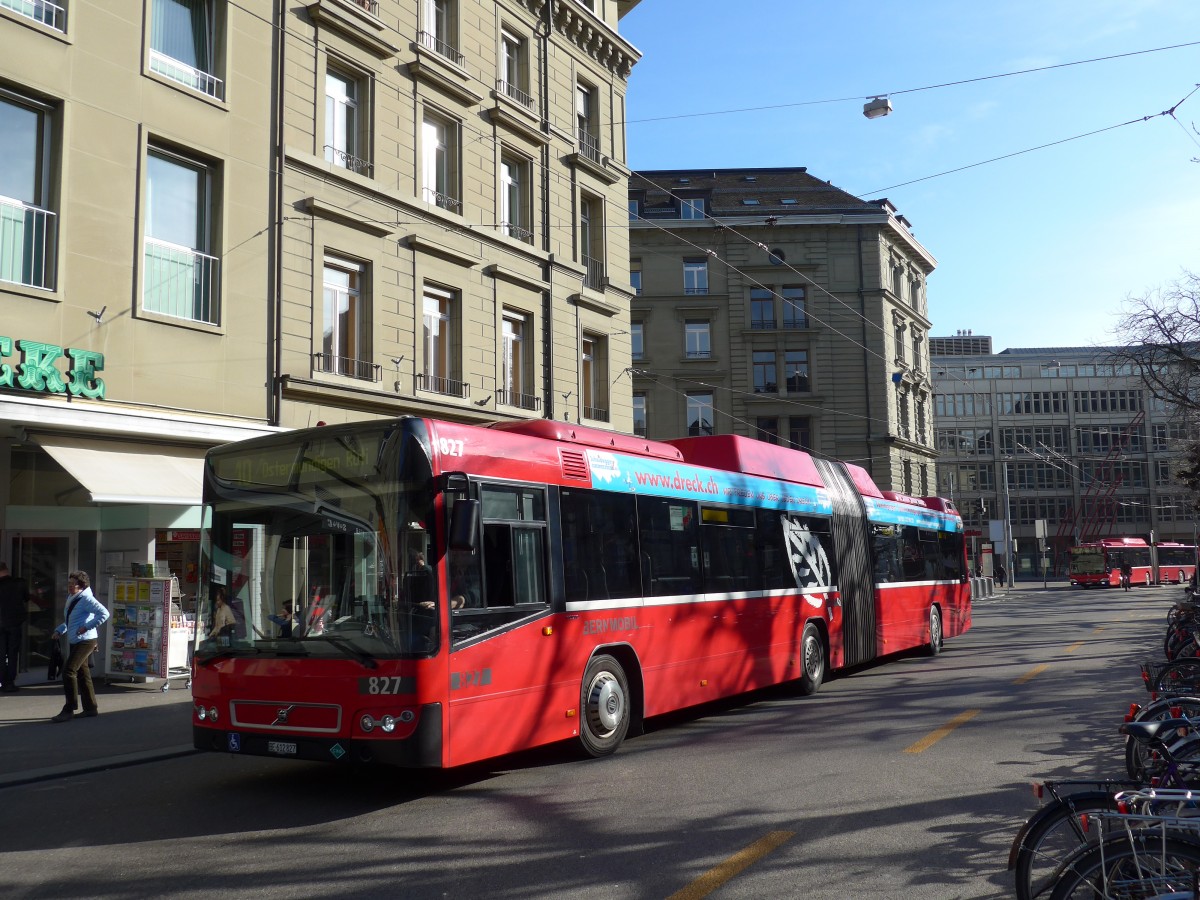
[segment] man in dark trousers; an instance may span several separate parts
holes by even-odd
[[[0,692],[11,693],[18,691],[17,681],[18,659],[23,625],[27,617],[28,603],[28,591],[25,580],[12,575],[7,564],[0,561]]]

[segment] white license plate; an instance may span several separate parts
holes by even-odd
[[[295,755],[297,752],[297,744],[293,742],[288,742],[268,741],[267,748],[269,753],[285,755]]]

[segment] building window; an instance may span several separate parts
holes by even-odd
[[[61,5],[53,3],[48,0],[0,0],[0,8],[8,9],[20,15],[60,32],[66,33],[66,11],[65,6],[68,0],[60,0]]]
[[[780,438],[778,417],[758,417],[756,420],[756,439],[772,444],[778,444]]]
[[[214,175],[209,166],[162,149],[151,148],[147,156],[143,309],[165,315],[210,324],[219,323],[218,285],[219,261],[212,253],[214,210]]]
[[[457,125],[427,112],[422,123],[422,174],[423,196],[425,201],[454,213],[461,213],[461,202],[459,198],[458,133]]]
[[[636,221],[640,216],[640,202],[638,199],[630,198],[628,202],[629,221]]]
[[[581,342],[581,381],[583,412],[584,418],[607,422],[609,418],[607,387],[607,343],[602,336],[585,334]]]
[[[499,402],[524,409],[535,410],[540,408],[540,399],[531,393],[532,377],[532,359],[526,339],[527,329],[527,317],[522,313],[506,310],[503,315],[502,328],[502,373],[503,387],[500,393]]]
[[[705,215],[705,203],[704,198],[680,198],[679,204],[680,212],[680,218],[686,220],[704,219]]]
[[[361,102],[369,93],[359,79],[348,73],[329,68],[326,73],[325,104],[325,159],[337,166],[365,175],[370,175],[370,165],[368,161],[365,115],[366,109]]]
[[[927,443],[927,404],[925,398],[919,398],[916,403],[916,438],[918,442],[923,445]]]
[[[458,344],[459,320],[459,295],[454,291],[431,285],[425,285],[423,299],[423,330],[424,368],[418,386],[427,391],[461,397],[468,396],[467,386],[460,380]]]
[[[786,286],[782,288],[783,310],[783,329],[804,329],[808,327],[808,322],[806,308],[806,289],[801,286]]]
[[[688,393],[687,398],[687,406],[686,411],[688,436],[710,435],[714,434],[714,410],[712,393]]]
[[[49,107],[0,91],[0,133],[3,137],[3,157],[0,161],[0,280],[36,288],[55,289],[57,217],[48,207],[51,193],[52,111]]]
[[[898,265],[893,265],[892,270],[892,284],[893,292],[897,298],[902,298],[902,288],[904,277],[904,271],[902,266]]]
[[[753,389],[756,394],[768,393],[773,394],[778,392],[777,379],[777,367],[775,351],[754,351],[752,355],[753,367]]]
[[[643,437],[647,437],[647,398],[645,393],[640,392],[636,392],[632,395],[633,429],[633,434]]]
[[[630,279],[635,295],[641,295],[643,291],[642,276],[642,262],[640,258],[635,258],[630,260]]]
[[[576,107],[577,129],[580,151],[583,156],[595,163],[601,163],[600,143],[597,135],[596,108],[596,92],[594,88],[581,82],[576,85]]]
[[[900,438],[901,437],[907,440],[911,438],[910,417],[910,404],[909,395],[904,391],[898,391],[897,400]]]
[[[423,0],[423,29],[418,35],[419,42],[424,46],[460,66],[463,65],[464,59],[457,49],[457,12],[455,0]]]
[[[683,266],[684,294],[689,295],[706,295],[708,291],[708,265],[706,259],[684,259]]]
[[[711,328],[709,320],[685,320],[685,356],[689,359],[709,359],[711,355]]]
[[[922,371],[922,351],[923,337],[920,332],[914,330],[911,337],[912,359],[912,364],[914,371]]]
[[[897,362],[906,362],[906,351],[905,332],[908,326],[902,322],[894,322],[894,342]]]
[[[811,417],[805,416],[793,416],[788,419],[789,443],[793,448],[807,450],[811,449]]]
[[[644,330],[644,323],[640,322],[631,322],[631,358],[636,361],[644,360],[645,355]]]
[[[502,94],[529,109],[533,109],[534,103],[529,91],[528,44],[524,39],[506,29],[501,31],[500,77],[498,87]]]
[[[906,458],[903,462],[903,480],[902,489],[904,493],[911,495],[913,492],[913,482],[912,461]]]
[[[215,3],[211,0],[152,0],[149,70],[218,100],[224,98],[224,83],[217,75],[216,57],[217,31]]]
[[[604,265],[603,260],[603,235],[604,225],[602,215],[603,200],[581,193],[579,204],[579,252],[585,269],[584,286],[597,290],[603,290]]]
[[[767,330],[775,328],[774,294],[769,290],[761,288],[752,288],[750,292],[751,322],[751,328],[758,330]]]
[[[379,367],[370,363],[371,355],[369,306],[364,295],[364,267],[358,264],[334,258],[326,258],[323,271],[323,315],[321,352],[318,356],[318,370],[361,379],[374,380]]]
[[[500,173],[500,216],[502,232],[508,236],[525,243],[532,243],[533,233],[530,228],[529,165],[527,161],[510,154],[503,154],[501,158]]]
[[[810,391],[808,350],[786,350],[784,354],[785,366],[785,380],[787,393],[805,393]]]

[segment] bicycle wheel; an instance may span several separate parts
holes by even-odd
[[[1016,897],[1021,900],[1047,897],[1054,884],[1055,873],[1081,845],[1098,841],[1099,837],[1095,829],[1085,833],[1080,820],[1085,815],[1099,811],[1115,811],[1116,803],[1111,792],[1087,791],[1061,797],[1046,804],[1029,818],[1015,839],[1010,855],[1010,868],[1014,870]]]
[[[1192,718],[1200,717],[1200,697],[1187,696],[1179,697],[1160,698],[1143,707],[1134,718],[1135,722],[1159,721],[1176,717],[1176,711],[1181,716]],[[1161,765],[1157,766],[1147,766],[1151,758],[1151,749],[1146,743],[1138,741],[1127,735],[1125,739],[1125,760],[1126,770],[1130,778],[1141,781],[1147,777],[1149,768],[1161,769]]]
[[[1136,900],[1174,896],[1192,896],[1197,871],[1200,867],[1200,845],[1180,837],[1164,836],[1154,828],[1146,832],[1115,837],[1081,851],[1057,873],[1053,890],[1049,895],[1052,900],[1070,900],[1074,898],[1128,898]]]
[[[1180,693],[1186,691],[1200,691],[1200,658],[1194,657],[1178,658],[1163,667],[1157,672],[1152,685],[1152,690],[1160,692],[1171,692]]]

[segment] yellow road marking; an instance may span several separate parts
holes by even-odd
[[[1108,626],[1102,625],[1094,627],[1094,632],[1100,632],[1104,631],[1107,627]]]
[[[907,748],[904,752],[913,754],[922,752],[932,746],[960,726],[971,720],[980,713],[981,709],[973,709],[961,713],[944,726],[936,730]]]
[[[1026,683],[1049,668],[1049,664],[1040,664],[1025,674],[1014,681],[1013,683],[1017,685]]]
[[[795,835],[794,831],[776,831],[770,833],[699,877],[689,885],[669,897],[668,900],[698,900],[705,897],[751,865],[772,852]]]
[[[1067,653],[1072,653],[1081,646],[1085,643],[1082,641],[1078,641],[1069,647],[1064,651]]]

